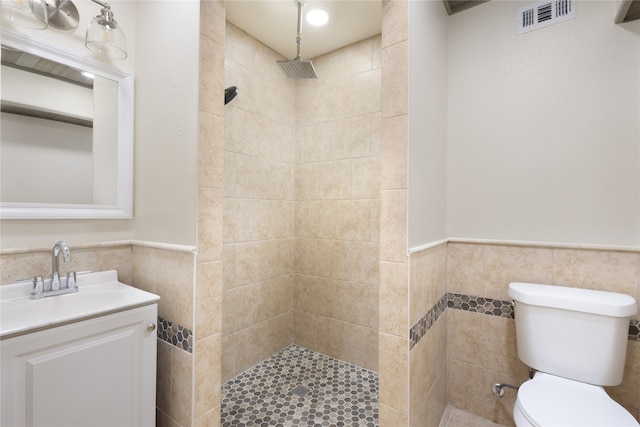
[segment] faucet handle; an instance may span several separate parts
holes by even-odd
[[[33,287],[31,293],[33,295],[41,294],[44,290],[44,280],[43,276],[36,276],[32,278]]]
[[[70,289],[76,288],[77,286],[77,277],[76,272],[68,272],[66,276],[66,287]]]

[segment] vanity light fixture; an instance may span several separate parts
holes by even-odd
[[[47,28],[48,24],[48,17],[47,6],[44,0],[2,0],[3,16],[10,22],[21,27],[25,28],[38,30]]]
[[[101,13],[90,22],[86,32],[85,46],[91,51],[110,58],[117,59],[125,59],[127,56],[126,41],[125,36],[119,24],[114,20],[110,5],[99,0],[91,0],[102,6]]]
[[[3,14],[9,21],[24,28],[33,29],[44,29],[48,27],[63,31],[73,31],[78,27],[79,19],[79,13],[72,0],[2,0]],[[123,59],[127,58],[126,39],[120,26],[115,19],[110,5],[100,0],[90,0],[102,7],[99,15],[92,19],[87,28],[85,39],[85,45],[90,51],[112,59]]]

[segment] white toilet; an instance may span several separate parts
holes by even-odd
[[[514,408],[514,420],[517,427],[581,427],[594,426],[605,427],[640,426],[632,415],[607,395],[603,387],[617,385],[622,382],[628,337],[629,320],[637,311],[637,304],[634,298],[623,294],[566,287],[525,283],[510,283],[509,294],[515,303],[515,317],[517,350],[520,360],[537,371],[534,377],[520,386]]]

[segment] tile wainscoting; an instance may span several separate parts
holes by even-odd
[[[410,342],[410,349],[414,348],[445,311],[448,308],[512,319],[514,319],[514,313],[512,301],[508,301],[483,297],[453,293],[445,293],[439,300],[430,310],[411,327],[409,332]],[[631,319],[629,327],[629,341],[640,341],[640,320],[635,320]]]

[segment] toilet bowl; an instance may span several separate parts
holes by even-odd
[[[635,427],[640,426],[633,416],[620,405],[608,396],[603,387],[575,381],[543,373],[538,371],[533,379],[527,381],[520,386],[514,408],[514,420],[517,427]]]

